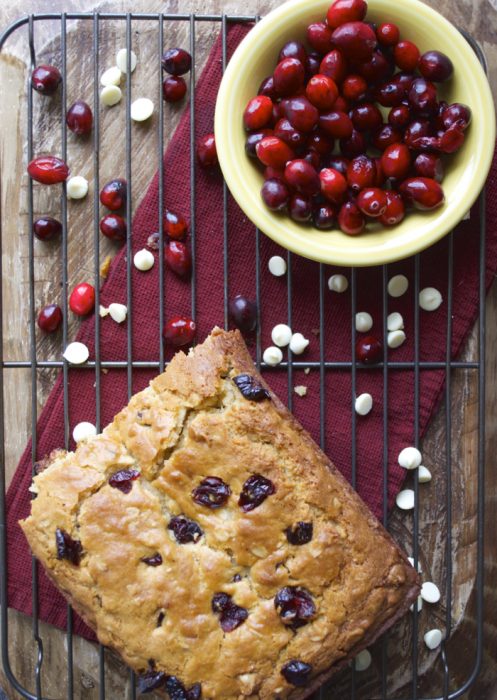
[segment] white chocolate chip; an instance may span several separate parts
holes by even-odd
[[[420,465],[418,469],[418,479],[419,483],[427,483],[431,481],[432,479],[432,475],[428,468],[422,465]]]
[[[367,332],[372,329],[373,323],[373,318],[369,313],[365,312],[356,313],[355,319],[355,323],[356,331],[361,332]]]
[[[96,435],[97,431],[95,425],[89,422],[80,422],[74,427],[72,435],[74,442],[77,443],[88,437]]]
[[[304,374],[309,375],[311,370],[310,371],[310,367],[306,367],[304,370]]]
[[[288,346],[291,340],[292,336],[292,332],[291,328],[287,325],[283,324],[278,324],[272,329],[271,337],[275,345],[279,347],[284,347]]]
[[[387,318],[387,331],[395,331],[404,329],[404,322],[403,318],[401,314],[397,312],[392,312],[394,313],[389,314]]]
[[[396,275],[389,280],[388,285],[388,291],[389,295],[395,298],[401,297],[407,290],[409,285],[407,277],[403,275]]]
[[[109,313],[111,317],[115,322],[120,323],[124,322],[126,320],[127,312],[127,308],[124,304],[116,303],[111,303],[108,308]]]
[[[293,333],[290,343],[290,349],[293,354],[299,355],[303,353],[308,346],[310,341],[304,337],[301,333]]]
[[[420,562],[418,558],[417,572],[421,574],[422,572],[421,562]],[[414,558],[410,557],[408,557],[408,559],[410,563],[413,568],[417,568],[414,565]]]
[[[268,264],[268,268],[271,274],[278,277],[286,274],[287,269],[287,265],[285,260],[280,256],[274,256],[269,259]]]
[[[399,453],[398,458],[398,465],[406,469],[410,470],[418,468],[421,464],[422,460],[422,456],[420,452],[417,448],[413,447],[406,447]]]
[[[439,588],[432,582],[426,582],[422,584],[421,591],[421,597],[427,602],[433,604],[438,603],[441,597]]]
[[[441,293],[436,289],[432,287],[428,287],[421,290],[419,294],[419,304],[422,309],[426,311],[434,311],[438,309],[442,303],[443,299]]]
[[[442,633],[440,629],[433,629],[429,631],[424,635],[424,641],[427,647],[431,650],[433,650],[440,646],[442,639]]]
[[[270,346],[264,351],[263,356],[263,360],[267,365],[271,366],[275,366],[281,363],[283,359],[283,354],[280,348],[274,346]]]
[[[330,290],[339,293],[343,293],[347,290],[349,285],[348,280],[344,275],[340,274],[335,274],[330,277],[328,281],[328,286]]]
[[[370,666],[372,662],[372,658],[370,652],[366,649],[364,649],[355,657],[354,662],[354,667],[356,671],[363,671],[367,670]]]
[[[419,595],[417,598],[417,612],[420,613],[423,607],[423,600],[421,596]],[[410,606],[410,611],[412,612],[414,609],[414,604]]]
[[[153,101],[148,98],[137,98],[131,105],[130,109],[130,113],[131,119],[137,122],[141,122],[146,120],[150,118],[154,110],[154,105]]]
[[[403,510],[413,510],[415,503],[415,494],[413,490],[409,489],[406,489],[399,492],[396,498],[396,503],[399,508]]]
[[[124,49],[119,50],[116,56],[116,64],[118,69],[125,75],[127,71],[127,49],[123,48]],[[137,64],[137,56],[131,49],[130,54],[130,70],[132,73],[135,69]]]
[[[117,66],[113,66],[105,71],[102,75],[100,79],[101,85],[105,87],[113,86],[117,86],[121,83],[122,75],[121,70]]]
[[[145,249],[141,249],[135,253],[133,260],[135,266],[138,270],[143,271],[148,271],[153,267],[154,263],[154,256],[149,250]]]
[[[89,189],[88,182],[84,177],[76,175],[69,178],[66,183],[66,191],[68,199],[80,199],[84,198],[87,194]]]
[[[109,315],[109,310],[108,308],[101,305],[99,305],[99,316],[103,318]]]
[[[363,393],[356,398],[355,403],[355,409],[356,413],[362,416],[369,414],[372,409],[373,403],[373,399],[370,393]]]
[[[402,330],[395,330],[397,331],[392,331],[388,333],[387,341],[389,348],[395,349],[401,346],[405,342],[406,338],[405,332]]]
[[[118,86],[110,85],[103,88],[100,93],[100,99],[102,103],[106,106],[110,107],[115,105],[121,101],[122,95],[122,91]]]
[[[301,397],[303,397],[307,395],[307,391],[308,391],[307,387],[303,385],[299,385],[294,387],[294,392]]]
[[[63,356],[70,364],[76,365],[85,363],[88,359],[89,355],[89,351],[86,345],[80,342],[74,341],[76,342],[69,343],[64,351]]]

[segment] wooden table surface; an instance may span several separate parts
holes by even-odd
[[[457,688],[470,669],[474,647],[475,488],[467,488],[475,480],[477,437],[476,429],[477,389],[474,377],[455,372],[452,383],[453,441],[453,463],[460,464],[453,481],[458,507],[454,515],[456,525],[454,631],[449,653],[452,681]],[[497,448],[497,336],[496,324],[497,288],[495,284],[488,299],[487,330],[487,434],[485,580],[485,642],[482,671],[478,683],[463,697],[473,700],[497,700],[497,472],[493,463]],[[3,220],[16,222],[21,217],[18,236],[4,233],[2,256],[2,277],[4,304],[4,356],[9,359],[25,359],[29,354],[26,260],[27,245],[25,192],[27,183],[8,180],[8,186],[2,193]],[[25,33],[12,40],[0,57],[0,160],[4,173],[23,157],[25,127],[15,108],[25,88]],[[494,98],[497,94],[497,0],[431,0],[427,1],[455,24],[469,31],[481,44],[487,56]],[[100,11],[233,13],[262,14],[282,3],[278,0],[168,0],[136,0],[132,3],[112,0],[97,5]],[[5,378],[6,420],[6,468],[9,479],[30,433],[30,413],[18,396],[30,396],[30,370],[18,370]],[[445,581],[443,547],[439,535],[443,515],[444,477],[436,475],[420,512],[423,565],[436,581]],[[10,659],[17,678],[32,690],[33,646],[30,620],[13,611],[9,616]],[[42,624],[47,656],[44,666],[44,692],[52,698],[64,696],[65,640],[63,633]],[[77,638],[74,642],[75,680],[74,698],[97,699],[98,655],[93,646]],[[96,6],[88,0],[11,0],[0,4],[0,30],[25,12],[91,10]],[[91,236],[83,235],[92,209],[83,203],[73,215],[77,246],[69,260],[69,277],[84,270],[92,275]],[[36,294],[57,294],[60,260],[54,252],[48,258],[39,246],[35,246]],[[444,411],[435,418],[423,445],[434,463],[446,459],[443,451]],[[420,683],[420,692],[427,694],[440,688],[441,664],[436,655],[420,654],[424,677]],[[109,655],[106,679],[107,697],[113,700],[124,698],[123,664]],[[396,671],[392,673],[391,688],[402,688],[410,675],[405,657],[408,635],[401,629],[393,639],[399,646]],[[135,191],[144,191],[156,165],[138,164],[133,178]],[[101,122],[108,144],[118,141],[123,124],[108,115]],[[57,48],[54,28],[36,34],[39,55]],[[53,383],[53,371],[41,371],[38,380],[38,410],[42,405]],[[217,27],[200,34],[196,68],[201,67]],[[102,154],[102,169],[113,174],[123,154],[117,151]],[[400,541],[409,542],[410,526],[394,516],[391,528]],[[109,64],[122,38],[102,47],[102,65]],[[55,357],[56,347],[46,338],[39,343],[38,357]],[[370,700],[376,693],[376,679],[372,676],[359,697]],[[146,32],[136,37],[142,57],[155,50],[147,45]],[[474,358],[477,337],[474,329],[463,357]],[[443,621],[443,611],[421,613],[435,626]],[[77,55],[91,76],[92,67],[91,50]],[[338,700],[350,696],[345,680],[332,695]],[[10,699],[22,697],[10,689],[0,671],[0,683]],[[85,145],[80,155],[81,163],[91,162],[91,144]],[[144,135],[143,149],[154,146],[153,135]],[[48,201],[35,201],[35,212],[48,208]],[[90,39],[84,36],[70,38],[80,45]],[[113,246],[102,244],[102,258]],[[69,330],[71,335],[77,325],[73,320]],[[70,60],[69,72],[76,70]],[[45,146],[51,143],[49,134]]]

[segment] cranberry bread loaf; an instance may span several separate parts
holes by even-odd
[[[140,691],[164,690],[173,699],[303,698],[405,613],[419,593],[418,576],[403,554],[338,471],[270,390],[257,372],[239,333],[216,330],[190,354],[178,353],[163,374],[137,395],[103,432],[80,443],[74,453],[56,452],[35,480],[31,515],[20,523],[32,549],[55,584],[97,634],[101,643],[115,649],[138,674]]]

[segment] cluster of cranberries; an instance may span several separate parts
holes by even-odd
[[[162,87],[163,89],[163,99],[169,103],[177,102],[183,99],[187,90],[187,84],[182,76],[190,71],[192,62],[191,56],[186,50],[179,48],[174,48],[166,50],[162,57],[162,66],[164,71],[170,75],[163,79]]]
[[[460,104],[449,105],[438,99],[436,84],[450,80],[454,67],[447,56],[437,51],[429,51],[422,55],[414,43],[401,39],[398,27],[390,22],[377,25],[365,22],[367,7],[365,0],[335,0],[327,12],[326,22],[311,23],[306,30],[310,51],[300,41],[290,41],[281,49],[274,73],[263,81],[256,96],[246,106],[242,120],[247,131],[246,152],[264,166],[264,183],[261,194],[267,207],[275,212],[287,211],[293,220],[302,223],[312,222],[319,230],[328,230],[338,225],[345,234],[360,234],[368,221],[380,221],[383,226],[394,226],[404,219],[406,208],[433,210],[444,203],[444,193],[440,185],[444,172],[442,155],[454,153],[462,146],[471,117],[470,107]]]

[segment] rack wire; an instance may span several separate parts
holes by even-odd
[[[391,361],[385,348],[383,361],[374,370],[382,373],[384,394],[383,437],[383,523],[388,527],[388,392],[390,371],[401,370],[414,373],[414,437],[417,446],[420,438],[419,409],[421,372],[432,369],[445,370],[445,421],[447,494],[446,499],[447,530],[446,553],[448,571],[446,594],[447,605],[445,638],[442,644],[443,689],[433,698],[421,698],[418,689],[418,623],[416,610],[412,616],[412,677],[409,700],[453,700],[464,695],[477,679],[482,662],[483,622],[484,447],[485,359],[485,195],[483,191],[478,203],[480,218],[479,243],[479,322],[477,360],[453,360],[451,356],[453,281],[453,241],[450,233],[447,263],[448,280],[447,297],[448,309],[445,361],[420,361],[420,310],[415,302],[415,349],[412,363]],[[477,569],[475,575],[477,629],[473,669],[466,682],[456,689],[452,688],[445,643],[450,637],[452,622],[452,598],[451,407],[451,373],[456,369],[476,374],[478,387],[478,457]],[[186,22],[189,28],[189,44],[193,67],[190,76],[190,104],[195,105],[195,64],[196,28],[199,22],[215,23],[221,30],[223,71],[227,62],[227,32],[229,24],[258,22],[258,17],[207,14],[123,13],[42,13],[22,17],[6,29],[0,37],[0,52],[12,33],[27,25],[31,69],[36,65],[35,28],[44,22],[59,22],[62,75],[62,97],[61,114],[62,158],[67,156],[66,112],[67,20],[80,20],[92,25],[94,61],[94,105],[99,103],[99,76],[100,28],[110,22],[125,23],[127,56],[126,95],[126,138],[127,221],[132,219],[132,141],[130,111],[132,93],[130,63],[132,43],[132,21],[148,21],[157,24],[158,70],[164,44],[164,29],[169,23]],[[65,447],[69,445],[68,384],[68,365],[66,361],[38,359],[35,326],[35,277],[33,239],[29,236],[30,359],[12,360],[3,358],[3,310],[0,284],[0,567],[1,647],[4,672],[13,689],[28,700],[41,700],[43,669],[46,662],[38,615],[37,562],[32,559],[32,634],[37,650],[32,687],[26,689],[12,671],[9,650],[5,493],[5,434],[4,375],[15,369],[29,368],[31,373],[32,456],[33,466],[37,458],[37,372],[46,368],[60,368],[63,374]],[[351,361],[326,361],[324,344],[325,268],[321,263],[319,270],[320,361],[300,362],[289,356],[282,365],[288,373],[288,406],[292,409],[293,370],[312,367],[320,371],[320,442],[325,450],[325,376],[328,371],[346,371],[351,373],[351,401],[355,396],[357,373],[366,369],[355,361],[355,316],[357,304],[357,271],[350,269],[352,307],[351,320]],[[100,431],[100,374],[104,368],[126,368],[128,395],[132,393],[133,370],[140,368],[163,370],[166,364],[163,347],[159,340],[158,360],[146,362],[132,359],[132,332],[131,236],[127,238],[127,300],[128,314],[127,337],[128,355],[126,361],[102,361],[100,355],[100,317],[95,313],[95,359],[80,369],[95,373],[96,427]],[[94,183],[93,210],[94,277],[97,309],[99,305],[100,244],[99,235],[99,156],[101,137],[98,108],[94,113],[93,152]],[[195,111],[192,107],[190,124],[191,246],[193,269],[191,288],[191,312],[194,320],[198,304],[195,279],[195,160],[194,155]],[[164,242],[163,220],[164,196],[164,104],[159,98],[158,142],[159,196],[158,218],[160,249]],[[72,610],[68,605],[66,630],[67,652],[66,698],[74,698],[73,620]],[[223,239],[224,243],[224,322],[228,326],[229,270],[227,252],[229,236],[227,212],[229,195],[225,184],[223,195],[224,213]],[[64,183],[60,200],[62,219],[62,286],[67,289],[68,271],[67,201]],[[27,160],[33,157],[33,97],[29,76],[26,88],[27,112]],[[419,558],[419,512],[418,483],[415,479],[415,503],[412,549],[415,567]],[[255,231],[255,286],[259,312],[261,307],[261,283],[260,231]],[[385,640],[381,650],[382,667],[379,697],[391,700],[387,688],[388,666]],[[105,675],[106,651],[99,645],[98,698],[106,699]],[[388,266],[382,266],[383,332],[387,336],[387,298]],[[164,256],[159,256],[160,314],[160,334],[162,338],[164,301]],[[351,434],[352,448],[352,484],[356,486],[356,413],[352,410]],[[292,322],[292,254],[288,253],[288,281],[287,286],[288,324]],[[360,692],[360,683],[352,667],[348,697],[354,700]],[[416,303],[420,287],[420,258],[416,255],[413,296]],[[63,346],[68,341],[67,296],[63,293]],[[268,370],[262,360],[260,329],[256,341],[256,359],[259,369]],[[33,185],[29,181],[27,197],[29,223],[33,221]],[[468,35],[464,35],[486,69],[485,58],[478,44]],[[316,694],[320,699],[336,697],[330,684]],[[130,671],[130,698],[136,698],[135,679]],[[0,245],[5,222],[0,218]],[[158,92],[161,96],[161,80],[159,76]]]

